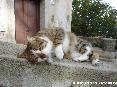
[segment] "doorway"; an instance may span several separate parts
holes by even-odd
[[[27,42],[27,36],[32,36],[36,34],[40,29],[40,0],[15,0],[15,25],[16,33],[15,31],[16,35],[16,42],[19,44],[26,44]]]

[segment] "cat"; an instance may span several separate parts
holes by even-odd
[[[18,55],[18,57],[23,58],[27,57],[25,58],[30,62],[34,63],[42,61],[41,59],[45,59],[47,62],[51,63],[53,60],[51,56],[52,49],[55,48],[54,50],[55,52],[56,57],[60,59],[60,60],[63,59],[64,54],[62,48],[62,43],[64,39],[65,33],[63,29],[58,27],[54,28],[46,29],[44,29],[38,32],[35,36],[31,37],[27,37],[28,42],[27,46],[25,50],[22,54]],[[42,55],[40,58],[40,54],[41,56],[42,54],[46,56],[43,56],[48,58],[42,58]],[[38,56],[38,61],[37,59]],[[31,56],[32,54],[32,58]]]
[[[91,60],[93,65],[98,64],[99,62],[99,58],[98,54],[93,52],[92,47],[92,45],[87,41],[77,37],[74,33],[70,32],[67,32],[63,30],[65,29],[58,27],[54,27],[52,28],[44,29],[38,32],[35,36],[31,37],[29,37],[27,38],[28,42],[26,50],[24,51],[22,55],[26,56],[27,58],[30,62],[31,58],[34,62],[40,62],[40,59],[45,60],[50,63],[54,61],[53,60],[51,56],[52,52],[53,50],[57,58],[59,58],[61,60],[64,58],[70,58],[75,61],[82,61]],[[31,55],[32,55],[32,58],[30,56],[29,58],[27,57]],[[30,52],[25,52],[28,50]],[[29,55],[27,56],[25,55]]]

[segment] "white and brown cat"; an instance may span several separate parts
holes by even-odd
[[[52,57],[51,56],[52,52],[54,51],[55,54],[57,58],[59,58],[61,60],[64,58],[70,58],[75,61],[82,61],[91,60],[93,65],[98,64],[99,64],[99,55],[97,53],[93,52],[91,44],[85,40],[82,39],[77,37],[76,35],[71,32],[67,32],[63,29],[59,27],[54,27],[52,28],[44,29],[38,32],[35,36],[26,38],[28,39],[27,49],[26,47],[25,51],[18,57],[23,57],[27,59],[29,61],[34,63],[36,62],[40,62],[40,60],[48,61],[49,63],[53,61]]]

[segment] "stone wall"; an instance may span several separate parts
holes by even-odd
[[[14,0],[0,0],[0,31],[3,31],[0,33],[1,35],[0,36],[1,36],[0,40],[7,42],[15,42],[15,22],[14,7]]]

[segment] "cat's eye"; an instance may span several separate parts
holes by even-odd
[[[33,48],[34,51],[39,50],[37,48]]]

